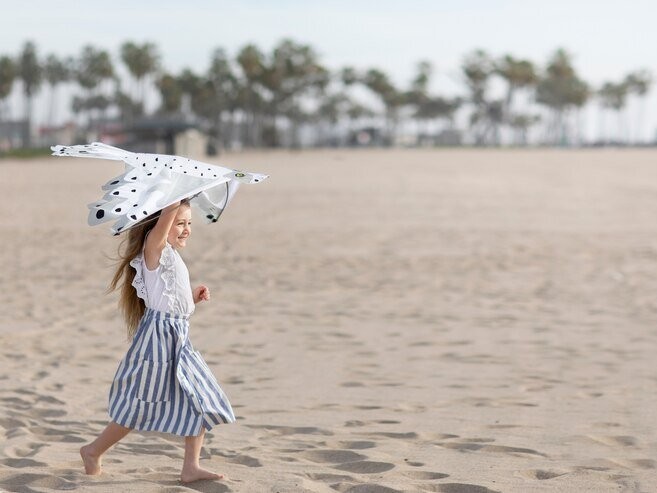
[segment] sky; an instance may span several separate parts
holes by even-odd
[[[276,0],[188,0],[96,1],[49,0],[17,1],[0,0],[0,54],[15,55],[26,40],[35,40],[41,54],[75,55],[88,43],[108,49],[118,59],[118,48],[124,41],[153,42],[160,48],[164,67],[173,73],[187,67],[203,72],[214,48],[223,47],[233,56],[241,46],[253,42],[267,52],[280,40],[287,37],[314,47],[327,67],[334,69],[349,65],[362,69],[376,67],[388,73],[397,85],[405,88],[412,78],[418,61],[429,60],[435,68],[432,91],[451,95],[461,91],[459,67],[464,55],[476,48],[482,48],[495,57],[507,54],[529,59],[542,66],[558,46],[573,54],[575,66],[583,78],[596,87],[607,81],[619,81],[630,71],[645,67],[657,75],[657,30],[654,25],[657,14],[657,2],[644,0],[553,0],[549,1],[523,0],[398,0]]]

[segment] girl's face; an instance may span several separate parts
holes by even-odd
[[[181,249],[185,247],[187,240],[191,234],[191,207],[188,205],[181,205],[179,208],[175,219],[168,233],[167,240],[170,245],[176,249]]]

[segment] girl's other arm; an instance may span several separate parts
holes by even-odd
[[[163,209],[156,224],[147,236],[144,248],[144,252],[146,267],[150,270],[155,270],[159,264],[162,251],[164,249],[169,231],[176,217],[180,202],[176,202]]]

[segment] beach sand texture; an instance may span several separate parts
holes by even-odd
[[[101,477],[84,476],[77,449],[96,435],[107,422],[107,391],[127,344],[114,295],[104,295],[117,242],[104,226],[86,226],[86,204],[100,197],[100,185],[123,170],[120,162],[51,158],[28,161],[0,161],[1,230],[0,325],[2,360],[0,373],[0,490],[15,492],[75,491],[104,492],[309,492],[374,493],[413,492],[481,493],[657,491],[657,151],[648,150],[561,151],[557,150],[340,150],[230,154],[214,162],[272,175],[266,183],[243,187],[218,224],[205,226],[197,215],[193,235],[184,254],[194,284],[205,283],[212,289],[212,301],[198,306],[192,321],[191,338],[217,376],[234,405],[238,424],[214,428],[207,438],[201,464],[226,475],[226,480],[183,485],[177,481],[183,453],[179,437],[133,433],[106,455]]]

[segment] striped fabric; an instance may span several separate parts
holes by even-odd
[[[109,414],[113,421],[126,427],[142,431],[159,431],[184,436],[197,436],[204,426],[208,431],[214,425],[234,422],[235,418],[229,402],[201,355],[194,350],[188,338],[189,323],[187,317],[160,312],[147,308],[125,357],[120,364],[111,387],[109,401]]]

